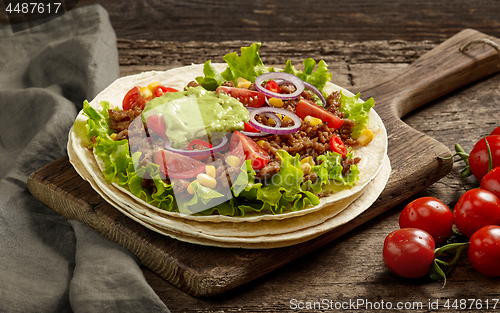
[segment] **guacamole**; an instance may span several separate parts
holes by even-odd
[[[197,138],[212,137],[222,134],[244,129],[244,122],[248,122],[249,118],[248,110],[237,100],[225,94],[217,94],[213,92],[205,90],[202,86],[189,88],[185,91],[166,93],[160,97],[155,98],[148,102],[145,107],[143,113],[143,118],[145,122],[149,116],[157,114],[161,115],[166,126],[166,134],[169,140],[173,142],[173,147],[177,148],[188,143]]]

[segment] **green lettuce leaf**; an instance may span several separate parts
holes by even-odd
[[[255,43],[250,46],[241,48],[241,56],[238,56],[237,52],[226,54],[223,58],[228,65],[228,68],[221,74],[224,79],[236,83],[237,78],[242,77],[254,83],[256,77],[268,72],[268,70],[263,63],[258,52],[261,46],[261,43]]]
[[[285,68],[283,71],[284,72],[292,74],[307,82],[312,84],[320,90],[322,90],[326,84],[328,82],[332,79],[332,75],[328,69],[328,65],[322,60],[319,61],[317,69],[315,70],[316,65],[316,61],[310,58],[303,60],[304,70],[300,71],[295,69],[290,60],[287,61]]]
[[[129,190],[137,197],[155,206],[168,211],[179,211],[173,196],[172,185],[164,182],[161,178],[161,174],[158,165],[154,164],[148,164],[142,167],[138,166],[140,156],[140,152],[136,152],[133,156],[130,156],[128,140],[115,141],[108,136],[113,132],[109,127],[109,117],[108,113],[109,103],[104,101],[100,103],[103,110],[100,112],[92,108],[85,100],[83,112],[88,118],[86,123],[87,131],[87,137],[95,139],[94,149],[94,153],[103,161],[104,165],[103,173],[106,180],[110,183],[115,183]],[[151,194],[142,187],[142,177],[152,177],[156,188],[156,192]]]
[[[364,102],[363,101],[359,101],[360,93],[352,97],[346,96],[341,92],[340,102],[341,104],[340,111],[344,113],[344,117],[353,120],[355,124],[351,137],[357,139],[361,134],[369,125],[369,111],[375,104],[373,97]]]
[[[197,77],[196,78],[197,83],[206,89],[211,91],[215,91],[216,90],[218,86],[222,85],[227,80],[223,78],[221,74],[212,66],[211,59],[204,63],[203,72],[205,76],[201,76]]]
[[[314,193],[319,193],[323,190],[323,186],[327,185],[330,191],[339,191],[343,189],[352,187],[359,178],[360,173],[358,167],[354,164],[350,166],[350,170],[344,175],[342,173],[343,169],[342,164],[342,157],[339,153],[333,152],[327,152],[326,154],[318,156],[317,160],[322,163],[312,167],[311,171],[317,174],[317,179],[313,184],[309,181],[305,182],[302,187],[306,189],[310,188]],[[347,159],[352,159],[354,154],[350,151],[346,156]]]

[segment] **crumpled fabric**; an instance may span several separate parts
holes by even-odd
[[[109,241],[88,226],[78,221],[70,221],[44,205],[31,195],[27,187],[28,176],[38,169],[66,155],[66,147],[69,130],[85,99],[91,100],[102,90],[120,76],[115,33],[111,26],[107,12],[98,3],[74,9],[46,23],[14,33],[8,24],[0,28],[0,312],[170,312],[166,306],[147,283],[140,269],[140,260],[127,250]]]

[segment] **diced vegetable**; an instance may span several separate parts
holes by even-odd
[[[372,131],[368,129],[364,129],[366,130],[359,136],[357,140],[358,144],[363,145],[363,146],[369,144],[367,143],[371,142],[374,137],[374,135]]]
[[[283,104],[283,100],[280,100],[282,99],[271,97],[273,98],[269,98],[268,101],[271,106],[279,108],[283,107],[284,103]]]
[[[308,116],[305,117],[304,121],[305,123],[309,123],[310,126],[315,126],[320,125],[324,122],[321,119],[313,117],[308,115]]]
[[[197,181],[202,185],[209,188],[215,188],[217,184],[217,182],[215,178],[206,174],[205,174],[202,173],[197,175]]]

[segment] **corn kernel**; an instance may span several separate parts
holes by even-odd
[[[285,115],[282,119],[283,122],[290,120],[292,120],[290,117]]]
[[[152,97],[153,95],[153,94],[150,89],[149,89],[146,87],[141,87],[140,90],[140,94],[144,99],[148,99]]]
[[[248,89],[250,87],[251,83],[251,82],[245,79],[246,78],[238,77],[236,81],[237,84],[235,85],[239,88],[243,88]]]
[[[239,157],[232,155],[228,155],[225,160],[226,164],[232,167],[237,167],[239,166],[241,161]]]
[[[368,129],[365,129],[363,132],[357,139],[358,144],[362,145],[366,145],[370,142],[371,142],[374,137],[374,135],[372,131]]]
[[[202,185],[209,188],[215,188],[217,184],[217,182],[215,178],[210,176],[206,174],[201,173],[197,175],[197,181]]]
[[[274,98],[269,98],[268,101],[271,106],[279,108],[283,107],[284,104],[282,100],[278,98],[276,98],[272,97]]]
[[[114,133],[110,135],[110,138],[113,140],[115,140],[117,135],[118,134]]]
[[[276,124],[275,120],[271,118],[268,118],[268,124],[271,126],[275,126]]]
[[[256,142],[258,144],[262,147],[264,143],[264,140],[260,140]]]
[[[157,81],[151,83],[146,87],[152,92],[150,93],[154,94],[157,88],[157,87],[161,85],[161,83]]]
[[[300,160],[302,164],[306,164],[306,163],[312,166],[316,165],[315,164],[314,160],[313,160],[312,156],[307,156],[309,157],[304,158],[301,160]]]
[[[309,174],[311,170],[311,165],[308,163],[305,163],[301,164],[301,169],[304,174]]]
[[[194,194],[194,190],[192,186],[192,183],[190,183],[187,188],[187,192],[190,194]]]
[[[206,173],[208,175],[215,178],[216,176],[216,170],[214,166],[210,165],[209,165],[205,167]]]
[[[324,122],[321,119],[313,117],[308,115],[304,119],[304,121],[306,124],[308,121],[311,126],[316,126],[321,124]]]

